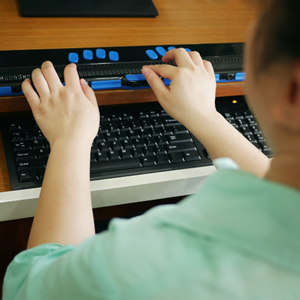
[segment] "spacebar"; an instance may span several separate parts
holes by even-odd
[[[115,171],[123,169],[139,168],[141,165],[139,158],[133,158],[131,159],[123,159],[104,162],[92,163],[90,169],[90,174],[95,173],[111,171]]]

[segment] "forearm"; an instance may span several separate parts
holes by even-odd
[[[212,160],[222,157],[228,157],[234,160],[239,165],[242,170],[252,173],[260,177],[263,177],[267,171],[270,163],[268,158],[251,143],[236,129],[224,119],[222,115],[216,112],[216,113],[205,120],[198,118],[191,119],[186,126],[193,134],[204,146],[207,150]]]
[[[52,147],[48,162],[41,192],[33,224],[28,243],[29,248],[45,243],[76,244],[95,234],[91,202],[89,173],[90,159],[90,146],[85,143],[80,143],[76,141],[59,141]]]

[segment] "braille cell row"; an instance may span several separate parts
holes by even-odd
[[[88,61],[93,60],[94,56],[94,54],[92,50],[84,50],[83,53],[83,59]],[[78,53],[72,52],[70,52],[68,56],[68,59],[70,63],[78,63],[79,59],[79,57]],[[119,53],[115,51],[109,51],[108,56],[110,61],[116,62],[119,61]],[[96,49],[96,53],[95,54],[97,59],[105,59],[106,57],[106,51],[103,49]]]

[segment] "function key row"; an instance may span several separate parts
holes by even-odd
[[[168,115],[164,110],[152,110],[154,111],[149,111],[145,112],[141,111],[136,113],[128,114],[130,113],[116,114],[111,114],[109,115],[105,114],[101,114],[100,119],[101,117],[101,122],[120,121],[130,121],[137,118],[140,119],[144,119],[162,117],[168,117],[171,119]]]

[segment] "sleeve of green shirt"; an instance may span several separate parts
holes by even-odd
[[[199,288],[204,292],[206,285],[205,281],[199,283],[199,266],[209,270],[203,273],[204,277],[211,276],[213,269],[209,267],[212,255],[208,249],[205,240],[202,241],[192,235],[173,226],[168,222],[163,221],[165,217],[176,218],[178,208],[175,204],[155,208],[140,217],[129,220],[116,219],[111,222],[109,230],[86,241],[77,247],[46,244],[25,251],[16,256],[7,271],[4,287],[4,300],[72,300],[83,299],[87,300],[126,299],[130,300],[151,299],[170,299],[176,295],[181,299],[187,297],[186,287],[190,286],[190,299],[194,299],[193,294],[199,295]],[[188,272],[187,276],[181,275]],[[199,251],[203,252],[199,256]]]

